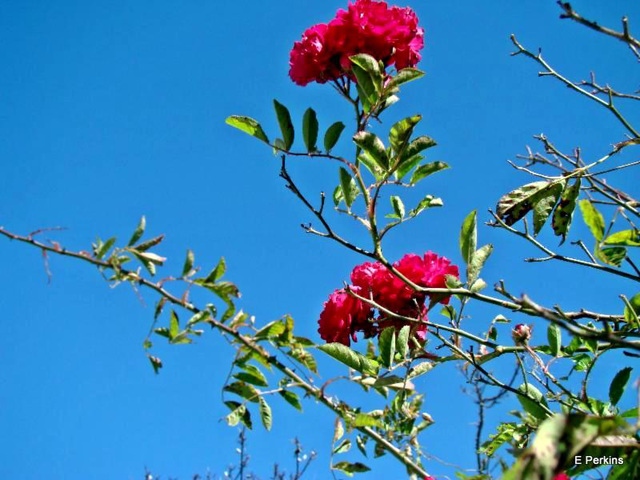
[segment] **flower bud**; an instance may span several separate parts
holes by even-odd
[[[528,343],[531,337],[532,333],[532,326],[524,324],[517,324],[512,330],[512,337],[516,345],[524,345]]]

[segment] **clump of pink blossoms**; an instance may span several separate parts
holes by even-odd
[[[372,0],[358,0],[349,4],[348,10],[338,10],[336,17],[327,24],[318,24],[311,27],[303,33],[301,41],[296,42],[290,54],[290,77],[296,84],[304,86],[313,81],[323,83],[336,80],[351,71],[349,57],[361,53],[366,53],[383,62],[385,67],[393,65],[398,69],[415,66],[421,58],[419,51],[424,47],[424,29],[419,27],[417,17],[411,8],[388,7],[386,3]]]
[[[319,321],[319,332],[322,339],[328,342],[338,342],[349,346],[351,341],[356,341],[356,332],[363,332],[366,338],[376,335],[383,328],[393,326],[400,328],[409,322],[414,328],[414,332],[420,339],[424,339],[426,334],[426,325],[394,318],[393,314],[426,320],[427,298],[432,302],[448,303],[450,297],[441,295],[427,295],[417,291],[409,286],[379,262],[372,263],[368,262],[354,268],[351,274],[352,285],[348,288],[360,297],[370,299],[380,307],[378,309],[350,294],[344,289],[336,290],[325,303]],[[392,265],[396,270],[416,285],[427,288],[446,288],[446,274],[459,278],[459,269],[447,259],[428,251],[423,257],[410,253]]]

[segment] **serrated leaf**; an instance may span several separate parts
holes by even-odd
[[[462,257],[466,264],[470,263],[477,248],[477,213],[475,209],[467,215],[462,224],[460,236],[460,248]]]
[[[355,199],[354,186],[355,188],[355,181],[348,171],[344,167],[340,167],[339,172],[340,185],[342,190],[343,198],[348,208],[350,208],[353,203]]]
[[[149,249],[159,244],[163,241],[165,236],[164,235],[160,235],[141,243],[136,246],[135,245],[135,250],[139,252],[144,252]]]
[[[576,204],[576,200],[579,196],[581,184],[581,180],[579,177],[572,185],[565,188],[561,196],[560,200],[553,213],[552,222],[552,227],[556,236],[561,236],[562,238],[561,243],[563,243],[566,237],[569,232]]]
[[[389,90],[398,87],[403,84],[420,78],[424,76],[424,72],[414,68],[405,68],[398,71],[397,75],[391,78],[386,88]]]
[[[384,145],[381,139],[371,132],[362,131],[353,136],[354,143],[360,147],[382,170],[387,171],[389,168],[389,159]]]
[[[435,161],[422,165],[416,169],[411,178],[410,183],[414,185],[424,178],[440,171],[450,168],[448,164],[439,161]]]
[[[640,246],[640,230],[626,230],[614,233],[607,237],[604,241],[604,245],[615,245],[631,247],[636,247]]]
[[[382,365],[388,368],[393,364],[393,360],[395,353],[396,334],[395,327],[391,326],[384,329],[380,335],[378,343]]]
[[[536,235],[540,232],[558,201],[565,186],[565,182],[564,180],[558,183],[553,183],[549,185],[536,194],[532,199],[533,207],[534,235]]]
[[[409,351],[409,340],[411,329],[410,325],[404,325],[400,330],[397,335],[396,344],[396,348],[399,355],[404,359]]]
[[[378,367],[377,362],[369,359],[359,353],[340,343],[329,343],[324,345],[319,346],[318,349],[351,368],[361,373],[376,374]]]
[[[284,150],[289,151],[294,141],[294,128],[289,111],[286,107],[274,99],[273,101],[279,126],[282,134],[284,145]]]
[[[360,68],[369,75],[373,86],[376,92],[380,94],[382,87],[382,75],[378,61],[370,55],[362,53],[349,57],[349,60]]]
[[[612,405],[617,405],[620,400],[628,382],[630,378],[632,367],[627,367],[618,371],[611,383],[609,389],[609,398]]]
[[[583,220],[590,230],[597,242],[601,242],[604,236],[605,228],[605,223],[602,215],[588,199],[584,199],[579,202],[579,206],[581,211]]]
[[[272,413],[271,408],[266,401],[263,396],[259,396],[259,410],[261,418],[263,425],[267,431],[270,431],[272,427]]]
[[[562,338],[562,334],[560,328],[555,324],[550,324],[547,331],[547,337],[550,350],[552,356],[557,357],[561,356]]]
[[[382,425],[381,421],[374,416],[363,413],[357,413],[352,424],[356,427],[378,427]]]
[[[171,313],[170,320],[170,324],[169,331],[170,339],[172,339],[178,335],[179,331],[179,320],[178,316],[175,311],[172,310]]]
[[[486,262],[490,256],[493,250],[493,244],[487,244],[482,247],[475,252],[472,256],[471,260],[467,267],[467,281],[471,284],[477,279],[480,273]]]
[[[285,399],[288,403],[298,410],[302,411],[302,406],[297,394],[291,391],[287,390],[283,390],[278,393]]]
[[[406,144],[410,138],[416,125],[419,123],[422,118],[421,114],[409,117],[408,117],[400,121],[393,125],[390,131],[389,138],[390,143],[396,154],[399,153]]]
[[[403,203],[400,197],[398,196],[391,196],[390,199],[392,207],[396,216],[401,219],[404,218],[405,214],[405,208]]]
[[[226,121],[227,124],[240,130],[266,143],[270,143],[260,124],[254,119],[250,117],[233,115],[227,118]]]
[[[512,225],[522,218],[533,208],[535,195],[542,190],[551,184],[546,181],[538,181],[520,187],[506,194],[499,199],[496,209],[497,215],[504,220],[507,225]]]
[[[246,410],[246,406],[238,402],[232,401],[225,401],[226,406],[232,410],[225,418],[226,421],[229,426],[236,426],[240,421]]]
[[[285,323],[280,320],[276,320],[266,324],[255,333],[254,338],[259,339],[273,338],[278,336],[283,333],[286,329]]]
[[[194,254],[192,250],[188,249],[187,252],[184,264],[182,273],[182,277],[187,277],[193,268],[194,263],[195,259]]]
[[[303,118],[303,139],[308,152],[310,153],[317,150],[316,144],[318,135],[318,130],[319,128],[316,113],[313,109],[309,108],[305,111]]]
[[[327,129],[324,138],[324,146],[327,153],[329,153],[337,143],[345,127],[344,123],[340,122],[336,122]]]
[[[129,241],[127,246],[131,246],[138,242],[144,233],[146,226],[146,220],[145,216],[142,216],[139,222],[137,227]]]

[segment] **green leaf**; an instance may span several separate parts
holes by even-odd
[[[578,197],[580,192],[581,182],[580,178],[577,178],[574,184],[565,188],[562,194],[559,202],[554,211],[552,219],[552,227],[556,235],[562,237],[561,244],[565,240],[570,228],[574,211],[576,206],[576,200]]]
[[[149,240],[139,244],[135,247],[135,250],[139,252],[144,252],[155,246],[159,244],[163,241],[164,237],[164,235],[160,235],[158,236],[153,238]]]
[[[382,75],[378,61],[373,57],[367,54],[357,54],[349,58],[351,62],[359,67],[367,74],[371,80],[371,83],[376,93],[380,93],[382,89]],[[357,77],[359,81],[361,79]]]
[[[588,199],[584,199],[579,202],[579,206],[581,211],[583,220],[590,230],[596,241],[601,242],[604,236],[605,228],[605,223],[602,215]]]
[[[427,136],[420,136],[411,142],[405,149],[401,156],[400,162],[403,162],[411,158],[424,150],[432,147],[436,145],[436,141]]]
[[[398,71],[397,75],[391,78],[386,88],[389,90],[400,86],[401,85],[422,77],[425,73],[415,68],[405,68]]]
[[[305,349],[301,348],[293,348],[289,353],[290,356],[306,367],[313,372],[317,374],[317,364],[316,360],[310,352]]]
[[[193,268],[194,262],[194,254],[192,250],[188,249],[187,252],[184,264],[182,273],[182,277],[187,277]]]
[[[259,395],[256,389],[250,385],[239,381],[237,381],[232,383],[225,386],[223,390],[227,392],[233,393],[251,402],[256,403],[258,402]]]
[[[594,250],[594,256],[599,260],[606,264],[614,266],[619,267],[627,256],[627,252],[626,248],[622,247],[618,247],[600,248],[597,244]]]
[[[352,444],[350,439],[344,439],[339,445],[334,448],[333,453],[334,455],[348,452],[351,448]]]
[[[412,379],[422,375],[428,372],[436,366],[436,362],[431,362],[425,361],[411,368],[411,369],[407,378]]]
[[[397,335],[396,343],[396,347],[397,351],[403,360],[405,358],[409,350],[409,340],[411,329],[410,325],[404,325],[400,330]]]
[[[557,203],[565,186],[565,182],[564,180],[558,183],[553,183],[548,186],[535,195],[532,200],[533,205],[534,236],[539,233],[546,222],[554,207]]]
[[[419,154],[414,156],[403,161],[397,168],[394,173],[396,179],[399,180],[403,179],[409,172],[411,170],[417,166],[425,157]]]
[[[493,245],[487,244],[482,247],[473,254],[470,262],[467,267],[467,279],[470,285],[477,279],[480,273],[486,262],[490,256],[493,250]]]
[[[357,413],[353,423],[354,427],[381,427],[381,421],[374,416],[363,413]]]
[[[429,208],[434,207],[439,207],[443,206],[443,202],[441,198],[434,197],[433,195],[426,195],[416,207],[409,212],[409,216],[414,217],[418,215],[423,211]]]
[[[542,394],[537,388],[529,383],[530,384],[522,384],[518,389],[519,391],[529,395],[532,399],[519,395],[517,397],[525,411],[540,420],[545,420],[548,416],[546,412],[541,405],[547,406],[547,403]]]
[[[362,435],[357,435],[356,438],[356,445],[362,454],[366,457],[367,457],[366,444],[369,438],[369,437]]]
[[[333,465],[332,469],[341,471],[348,476],[352,477],[354,473],[361,473],[370,471],[371,469],[364,464],[359,462],[352,463],[344,461],[337,463]]]
[[[136,229],[132,235],[131,239],[129,241],[127,246],[131,246],[138,242],[144,233],[146,226],[146,220],[145,216],[142,216]]]
[[[626,230],[614,233],[606,238],[604,241],[604,244],[609,245],[617,245],[622,246],[635,247],[640,246],[640,230],[634,230]]]
[[[228,401],[224,403],[232,410],[226,417],[225,416],[226,421],[229,426],[237,426],[246,410],[245,405],[239,403],[234,401]]]
[[[287,390],[283,390],[278,393],[288,402],[288,403],[298,410],[302,411],[302,406],[297,394],[291,391]]]
[[[331,151],[338,141],[345,127],[344,123],[340,122],[336,122],[327,129],[324,138],[324,146],[327,153]]]
[[[179,320],[178,316],[175,311],[171,310],[170,322],[170,326],[169,331],[170,339],[174,338],[178,335],[179,331]]]
[[[344,426],[339,416],[335,419],[334,426],[334,430],[333,443],[336,443],[344,434]]]
[[[217,265],[206,278],[205,281],[207,283],[214,283],[218,281],[222,277],[226,271],[226,263],[224,257],[221,257]]]
[[[390,143],[395,152],[399,153],[406,144],[410,138],[416,125],[419,123],[422,118],[420,114],[414,116],[408,117],[400,121],[393,125],[390,131],[389,138]]]
[[[461,228],[460,239],[460,244],[461,254],[463,259],[467,265],[470,263],[477,248],[477,213],[474,209],[464,220]]]
[[[384,329],[380,335],[378,344],[380,353],[381,360],[383,365],[388,368],[393,364],[393,359],[395,354],[396,344],[396,334],[395,327],[391,326]]]
[[[340,183],[343,195],[343,198],[349,210],[355,199],[354,186],[355,188],[355,181],[349,173],[344,167],[340,167],[339,173]]]
[[[274,99],[273,101],[276,114],[277,118],[283,138],[284,144],[284,149],[288,151],[291,147],[294,141],[294,128],[289,111],[286,107]]]
[[[318,349],[351,368],[362,373],[376,374],[378,367],[377,362],[369,359],[359,353],[340,343],[329,343],[324,345],[319,346]]]
[[[550,186],[550,182],[544,181],[538,181],[520,187],[506,194],[499,199],[496,209],[497,216],[504,220],[507,225],[512,225],[522,218],[533,208],[535,196],[542,190]]]
[[[561,356],[562,352],[561,348],[562,346],[562,334],[560,328],[555,324],[550,324],[548,328],[547,333],[548,343],[550,348],[551,354],[555,357]]]
[[[629,381],[632,369],[631,367],[627,367],[618,371],[611,383],[609,389],[609,398],[612,405],[617,405],[620,400],[628,382]]]
[[[240,130],[266,143],[270,143],[261,126],[255,119],[245,116],[240,116],[234,115],[227,118],[226,121],[227,124]]]
[[[257,331],[254,336],[255,339],[263,339],[272,338],[276,337],[285,332],[286,328],[285,324],[280,320],[276,320],[268,323]]]
[[[624,315],[625,319],[629,324],[637,326],[638,322],[638,318],[640,317],[640,292],[628,300],[631,307],[625,306]]]
[[[318,130],[319,128],[316,113],[313,109],[309,108],[305,112],[303,119],[303,136],[304,142],[309,153],[313,152],[317,150],[316,144],[318,135]]]
[[[451,168],[446,163],[438,161],[433,162],[422,165],[416,169],[411,178],[410,182],[413,186],[420,181],[428,176],[443,170]]]
[[[95,254],[98,259],[102,259],[107,252],[112,248],[116,241],[116,237],[112,237],[107,240],[107,241],[100,245]]]
[[[391,196],[390,198],[391,204],[395,214],[399,219],[404,218],[405,214],[405,208],[403,203],[400,197],[398,196]]]
[[[255,366],[250,364],[246,364],[241,367],[246,371],[236,373],[233,377],[239,380],[256,386],[263,387],[268,387],[268,382],[266,378],[262,372]]]
[[[272,426],[272,413],[271,408],[266,401],[263,396],[259,396],[259,410],[261,418],[263,425],[267,431],[270,431]]]
[[[389,159],[384,145],[381,139],[371,132],[362,131],[353,136],[353,142],[362,149],[382,170],[387,171],[389,168]]]

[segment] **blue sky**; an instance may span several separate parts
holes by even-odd
[[[290,312],[301,332],[318,340],[316,321],[324,300],[362,259],[332,243],[305,235],[298,226],[311,218],[278,178],[279,164],[265,147],[223,124],[229,114],[245,114],[260,119],[268,133],[276,134],[272,97],[287,105],[298,122],[308,105],[316,109],[322,128],[338,120],[351,121],[351,109],[327,86],[296,87],[287,77],[289,49],[308,25],[329,20],[344,1],[304,2],[118,1],[103,2],[0,2],[0,224],[18,234],[56,225],[70,228],[54,237],[70,248],[87,249],[96,236],[117,235],[124,243],[142,214],[146,215],[151,233],[168,235],[158,252],[168,257],[167,272],[179,272],[186,248],[194,249],[198,263],[209,268],[224,254],[229,276],[244,292],[240,306],[264,323]],[[126,287],[111,289],[92,268],[67,259],[51,258],[53,281],[48,285],[39,252],[1,239],[0,243],[2,336],[0,350],[0,477],[15,479],[141,479],[144,468],[183,479],[196,472],[221,471],[234,457],[236,431],[224,425],[220,391],[228,370],[231,349],[212,331],[195,345],[157,349],[166,366],[158,377],[152,373],[141,347],[152,318],[152,296],[145,295],[146,306]],[[447,162],[454,168],[422,183],[412,199],[430,192],[444,199],[446,208],[429,212],[387,239],[387,258],[433,250],[460,263],[457,242],[460,223],[476,207],[483,221],[501,194],[530,180],[504,162],[534,144],[531,135],[543,132],[565,150],[581,145],[586,158],[597,159],[625,133],[610,115],[552,80],[537,78],[537,67],[522,57],[510,58],[512,32],[531,50],[540,45],[546,58],[573,79],[586,78],[593,68],[601,81],[625,90],[637,90],[636,63],[623,45],[560,19],[554,1],[484,2],[411,2],[426,30],[423,68],[428,76],[404,89],[401,102],[383,117],[386,126],[418,111],[425,116],[420,131],[439,141],[429,158]],[[497,248],[483,275],[490,285],[504,277],[515,293],[527,292],[542,303],[620,312],[618,293],[637,294],[631,282],[614,282],[573,266],[524,264],[521,259],[534,254],[528,246],[500,232],[481,227],[480,240]],[[423,438],[428,453],[467,468],[474,466],[472,437],[475,406],[460,391],[462,379],[454,369],[435,370],[422,380],[426,408],[438,422]],[[291,466],[289,441],[297,436],[320,456],[308,479],[326,479],[333,416],[307,400],[303,416],[283,406],[274,407],[275,427],[270,434],[258,429],[248,437],[255,471],[266,477],[273,462]],[[600,2],[575,1],[576,10],[617,28],[623,13],[640,26],[640,7],[632,1]],[[338,179],[335,165],[292,161],[291,171],[309,193],[332,189]],[[367,461],[375,470],[362,479],[397,478],[399,466],[387,457]],[[479,333],[498,311],[477,305],[470,329]],[[619,367],[616,358],[600,365],[596,382],[605,386]],[[351,221],[336,218],[337,227],[351,238],[367,240]],[[510,400],[490,414],[489,424],[505,418]],[[621,188],[631,188],[637,179],[623,175],[613,178]],[[434,460],[426,468],[439,476],[452,471]],[[590,238],[580,219],[575,220],[575,238]],[[345,391],[354,401],[364,400],[355,391]],[[346,135],[339,147],[351,151]]]

